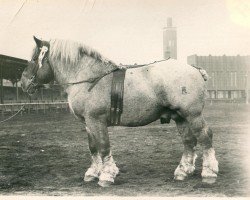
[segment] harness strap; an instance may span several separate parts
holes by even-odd
[[[111,99],[110,118],[110,125],[115,126],[120,125],[121,113],[122,115],[123,109],[123,101],[124,87],[124,83],[126,71],[125,69],[121,69],[113,72],[113,77],[111,91]]]

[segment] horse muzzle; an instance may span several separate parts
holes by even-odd
[[[32,76],[32,77],[28,79],[23,77],[21,79],[21,86],[23,91],[28,93],[29,95],[33,95],[37,91],[39,87],[38,83],[35,82],[35,75]]]

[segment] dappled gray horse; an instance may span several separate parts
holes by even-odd
[[[92,164],[85,174],[84,180],[87,182],[99,178],[98,184],[102,186],[109,186],[114,180],[119,171],[112,157],[108,132],[111,102],[110,98],[111,94],[112,72],[120,68],[115,63],[102,57],[99,53],[88,47],[76,42],[60,40],[56,39],[49,42],[40,40],[34,37],[36,44],[31,61],[23,72],[21,80],[23,90],[31,94],[35,92],[39,85],[55,80],[64,88],[68,95],[68,100],[70,108],[77,117],[86,123],[86,129],[88,134],[89,146],[92,158]],[[184,145],[184,151],[180,163],[174,173],[175,180],[183,180],[195,171],[195,160],[197,156],[194,148],[198,141],[203,148],[203,157],[202,176],[203,182],[211,183],[215,182],[218,171],[218,163],[215,156],[215,152],[212,146],[212,132],[205,121],[202,114],[205,100],[205,82],[199,70],[191,66],[184,64],[180,64],[177,60],[169,59],[169,60],[142,67],[127,69],[124,87],[123,112],[121,116],[121,126],[140,126],[148,124],[164,116],[175,121]]]

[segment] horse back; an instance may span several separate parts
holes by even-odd
[[[132,103],[135,104],[142,109],[149,109],[154,106],[162,110],[162,108],[179,109],[185,111],[189,109],[192,105],[196,105],[199,111],[203,108],[205,95],[205,83],[199,71],[195,68],[189,65],[181,63],[173,59],[166,61],[162,62],[140,68],[132,69],[127,70],[126,77],[124,85],[124,106],[128,108],[129,106],[133,107]]]

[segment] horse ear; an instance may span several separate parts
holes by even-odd
[[[42,47],[42,41],[36,37],[34,36],[33,35],[34,41],[35,39],[36,44],[38,47]]]

